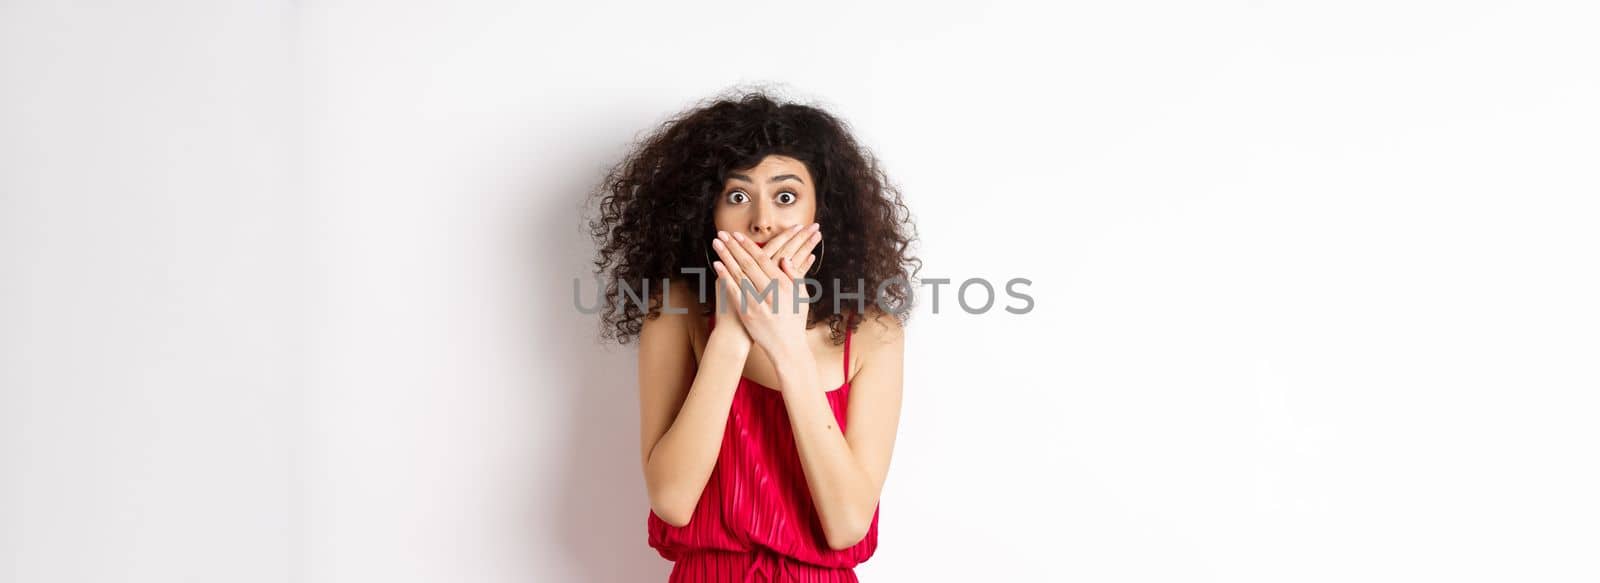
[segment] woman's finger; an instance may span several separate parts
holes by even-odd
[[[763,249],[768,251],[767,255],[774,258],[787,257],[798,257],[796,253],[807,241],[812,233],[818,228],[816,222],[799,230],[792,230],[777,249],[773,249],[773,243],[769,241]]]
[[[755,260],[745,248],[733,240],[732,236],[725,232],[719,232],[717,240],[713,242],[723,259],[725,267],[734,275],[733,282],[735,289],[735,304],[741,308],[753,303],[760,304],[762,295],[767,295],[766,288],[770,279],[760,267],[755,264]],[[744,290],[746,280],[753,286],[753,291]]]
[[[794,285],[792,282],[798,279],[798,275],[794,271],[794,267],[788,257],[779,257],[777,261],[779,269],[785,276],[781,279],[787,281],[780,281],[780,285]],[[800,298],[804,297],[803,290],[796,290],[796,297]]]
[[[731,234],[732,241],[727,246],[731,254],[745,277],[753,283],[758,293],[764,293],[770,281],[776,273],[775,266],[770,267],[762,262],[770,264],[771,259],[760,253],[760,249],[751,240],[739,233]]]
[[[724,262],[720,261],[713,261],[713,268],[718,276],[717,285],[720,290],[718,305],[718,313],[736,314],[738,304],[734,298],[738,298],[737,278],[732,275]]]
[[[731,273],[729,265],[717,260],[712,265],[719,270],[719,287],[722,293],[717,302],[718,312],[731,316],[733,320],[739,320],[741,312],[752,302],[748,296],[743,296],[740,289],[739,282],[744,280],[740,277]]]
[[[781,277],[783,273],[777,263],[776,258],[768,257],[754,241],[740,234],[736,234],[736,247],[744,249],[755,266],[754,270],[747,269],[747,273],[758,271],[765,274],[770,280]],[[759,285],[765,285],[764,281]]]
[[[721,238],[726,234],[721,232],[718,239],[713,240],[712,244],[722,262],[724,268],[730,275],[730,283],[737,293],[741,281],[747,278],[742,266],[734,254],[733,247]]]
[[[802,298],[805,294],[805,287],[801,281],[806,275],[805,262],[797,263],[793,258],[787,257],[780,258],[780,265],[790,282],[801,282],[797,288]]]
[[[794,225],[775,236],[760,247],[764,255],[775,259],[784,255],[783,251],[792,247],[797,240],[803,240],[808,228],[801,225]]]
[[[814,295],[809,288],[808,284],[805,280],[813,256],[808,256],[797,264],[791,256],[782,258],[783,265],[793,288],[797,299],[801,302],[809,303],[810,298]]]
[[[795,258],[797,262],[803,260],[808,257],[812,257],[812,253],[820,242],[822,238],[820,231],[820,226],[817,231],[801,240],[799,247],[796,251],[787,255],[788,257]]]

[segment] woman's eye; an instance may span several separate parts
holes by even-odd
[[[778,200],[781,204],[790,204],[794,202],[796,198],[795,194],[788,192],[779,193]]]
[[[743,191],[734,191],[728,194],[728,202],[735,204],[739,204],[745,201],[748,197]]]

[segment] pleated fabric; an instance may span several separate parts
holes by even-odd
[[[650,510],[647,521],[649,545],[663,557],[675,563],[668,583],[856,583],[853,567],[871,557],[876,550],[879,512],[876,508],[864,539],[843,551],[829,548],[807,485],[781,393],[741,376],[734,397],[716,464],[688,524],[678,528],[668,524]],[[841,431],[845,431],[849,388],[849,355],[851,335],[847,328],[844,350],[845,383],[825,395]]]

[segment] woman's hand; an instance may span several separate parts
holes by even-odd
[[[805,286],[798,284],[815,259],[810,252],[820,240],[820,233],[799,237],[803,230],[791,228],[781,241],[776,237],[769,245],[777,248],[771,256],[743,235],[720,232],[713,245],[722,261],[713,264],[719,278],[730,311],[737,314],[752,340],[770,354],[806,347],[804,335],[809,306]],[[793,258],[802,254],[805,258],[797,263]]]
[[[811,253],[821,239],[819,223],[803,227],[799,225],[792,226],[771,239],[763,246],[759,247],[760,251],[775,262],[786,256],[796,264],[802,274],[808,271],[816,259]]]
[[[732,344],[746,350],[754,343],[737,312],[738,283],[726,270],[716,270],[717,278],[712,292],[717,298],[714,309],[715,324],[711,330],[710,337],[715,338],[726,336]],[[732,301],[731,305],[724,300],[725,298]]]
[[[814,223],[808,227],[794,226],[770,240],[766,246],[760,248],[764,255],[775,260],[788,256],[800,266],[803,273],[815,263],[815,257],[811,253],[820,241],[820,225]],[[732,310],[726,308],[719,302],[716,314],[724,316],[719,325],[713,328],[711,335],[716,336],[730,336],[736,345],[747,348],[753,343],[740,317]],[[722,296],[737,299],[738,288],[736,280],[730,280],[727,274],[719,272],[713,293],[718,289],[723,290]]]

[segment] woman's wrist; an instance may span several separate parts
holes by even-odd
[[[810,366],[815,362],[811,362],[814,357],[809,346],[806,342],[804,336],[797,335],[792,337],[787,337],[781,340],[774,346],[764,348],[773,359],[775,367],[783,367],[790,364],[803,367]]]
[[[741,334],[739,330],[728,328],[713,328],[708,339],[707,350],[711,350],[713,346],[719,349],[732,351],[736,356],[747,356],[752,346],[752,340],[745,334]]]

